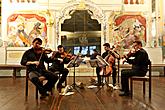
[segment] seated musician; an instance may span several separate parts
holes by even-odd
[[[111,51],[110,44],[108,43],[104,43],[106,44],[103,44],[105,52],[101,55],[103,59],[104,58],[107,62],[111,64],[112,73],[110,73],[106,75],[111,75],[112,74],[113,86],[116,86],[116,70],[115,63],[115,59],[114,55],[111,54],[110,49]],[[100,73],[102,69],[102,67],[96,67],[96,71],[98,83],[96,85],[100,86],[101,84],[101,74]],[[113,62],[109,61],[111,62],[108,62],[108,60],[111,56],[112,61]]]
[[[58,79],[58,76],[55,75],[51,72],[47,71],[45,67],[44,62],[48,62],[52,60],[48,58],[47,54],[43,51],[41,47],[42,43],[42,40],[39,38],[35,38],[32,42],[33,47],[26,51],[25,52],[22,57],[21,61],[21,65],[27,66],[27,70],[28,72],[29,78],[34,85],[38,88],[39,92],[41,95],[40,99],[41,98],[44,98],[49,95],[47,92],[47,91],[51,91],[55,84]],[[45,79],[49,80],[48,81],[44,86],[42,82]]]
[[[99,55],[100,55],[98,51],[95,49],[93,49],[93,52],[90,58],[92,61],[92,59],[96,59],[96,56]]]
[[[64,51],[64,47],[61,45],[60,45],[56,48],[58,48],[58,51],[54,51],[51,57],[52,60],[53,58],[53,62],[50,68],[49,69],[56,74],[62,74],[62,76],[61,76],[57,85],[57,88],[60,93],[61,91],[62,86],[63,88],[62,84],[66,79],[67,76],[69,72],[67,68],[64,68],[64,64],[65,64],[69,63],[72,57],[70,54]]]
[[[142,48],[142,42],[140,41],[134,41],[133,45],[134,51],[130,51],[129,54],[128,54],[125,56],[126,60],[127,63],[132,64],[132,69],[123,69],[121,72],[121,84],[122,88],[121,89],[121,93],[118,95],[123,96],[129,96],[129,81],[128,83],[129,77],[134,76],[145,76],[147,72],[148,64],[148,60],[149,60],[147,52]],[[131,57],[134,57],[134,59],[129,58]]]

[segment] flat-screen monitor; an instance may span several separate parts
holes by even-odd
[[[93,49],[96,49],[96,46],[89,46],[89,51],[91,56],[93,52]]]

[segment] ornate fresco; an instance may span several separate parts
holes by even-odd
[[[112,41],[110,42],[113,42],[115,46],[121,47],[120,48],[121,50],[130,49],[133,43],[133,41],[137,40],[141,40],[143,44],[144,47],[146,43],[146,19],[140,15],[123,15],[118,17],[117,17],[114,22],[114,24],[112,30]]]
[[[7,32],[8,41],[7,43],[8,47],[26,47],[31,46],[32,40],[37,37],[40,37],[43,41],[43,45],[46,44],[47,40],[47,32],[46,19],[43,17],[39,16],[35,14],[12,14],[12,15],[8,17]]]

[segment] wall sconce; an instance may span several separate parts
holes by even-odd
[[[54,25],[54,21],[51,15],[50,17],[48,17],[47,25],[49,26],[53,26]]]
[[[49,10],[48,9],[46,13],[47,15],[47,23],[45,23],[49,26],[53,26],[54,24],[54,19],[51,14]]]

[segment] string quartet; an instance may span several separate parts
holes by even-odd
[[[116,48],[110,49],[107,56],[103,59],[102,60],[101,56],[97,56],[97,58],[102,64],[106,64],[101,67],[100,75],[103,75],[103,72],[105,76],[107,75],[111,75],[113,71],[112,67],[114,62],[115,62],[115,58],[123,60],[122,61],[124,65],[124,62],[126,62],[126,59],[131,57],[139,50],[132,49],[126,54],[122,56],[119,55],[115,49]],[[53,61],[53,58],[56,54],[58,51],[53,51],[52,50],[48,48],[46,49],[42,47],[40,48],[35,50],[35,54],[36,52],[39,56],[40,53],[39,61],[38,59],[39,63],[43,54],[51,54],[49,53],[53,52],[52,56],[51,57]],[[74,59],[75,56],[70,53],[71,51],[71,50],[70,48],[67,52],[63,51],[65,52],[61,53],[61,58],[58,58],[58,60],[64,60],[62,59],[67,58],[71,60]]]

